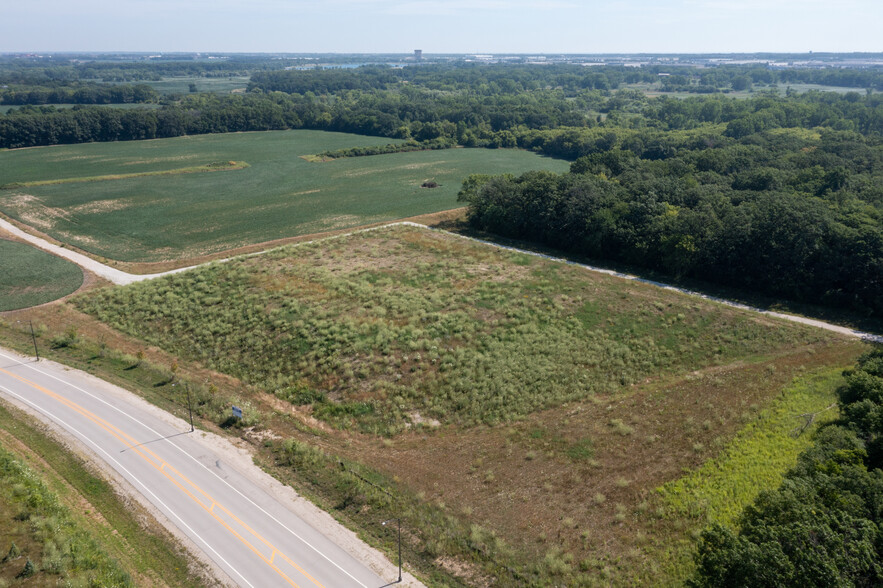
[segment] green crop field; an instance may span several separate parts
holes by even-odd
[[[187,137],[149,141],[49,147],[0,152],[0,186],[86,178],[103,178],[97,181],[10,188],[0,191],[0,212],[91,253],[121,261],[144,262],[185,258],[275,239],[349,227],[457,208],[456,195],[468,173],[519,173],[532,169],[567,170],[568,163],[518,150],[452,149],[340,159],[323,163],[306,162],[301,156],[356,146],[384,145],[389,139],[315,131],[280,131]],[[208,173],[178,173],[106,180],[110,176],[181,170],[229,161],[248,165],[247,169],[231,169]],[[435,180],[439,188],[420,188],[424,180]]]
[[[77,265],[26,244],[0,239],[0,312],[42,304],[59,298],[77,290],[83,282],[83,273]]]

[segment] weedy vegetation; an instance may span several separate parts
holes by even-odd
[[[0,564],[0,581],[5,585],[15,580],[35,579],[28,581],[48,585],[52,576],[75,585],[117,587],[134,586],[131,576],[105,552],[101,545],[73,519],[69,511],[40,479],[38,475],[8,451],[0,447],[0,513],[0,525],[4,529],[1,535],[10,542],[0,547],[3,554]]]
[[[337,427],[390,436],[426,418],[466,426],[512,422],[539,410],[627,389],[647,377],[672,374],[771,350],[794,341],[809,343],[823,338],[817,331],[784,324],[765,324],[749,315],[676,295],[655,306],[644,292],[616,281],[600,282],[580,270],[511,254],[449,236],[409,227],[393,227],[336,240],[286,248],[124,288],[94,291],[76,299],[75,306],[115,328],[248,383],[296,406],[311,405],[313,416]],[[632,435],[634,428],[614,418],[609,424],[619,435]]]

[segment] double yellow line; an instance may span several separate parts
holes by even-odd
[[[222,525],[225,529],[240,541],[283,578],[291,586],[299,588],[298,584],[281,570],[275,563],[278,556],[319,588],[325,587],[288,557],[200,487],[150,450],[143,447],[143,443],[138,441],[108,422],[76,403],[26,378],[0,367],[1,372],[43,393],[75,411],[112,435],[158,471]],[[270,552],[267,556],[243,535],[250,535],[257,544],[261,545]],[[230,525],[236,525],[242,529],[242,534]],[[226,516],[231,522],[224,520],[219,512]]]

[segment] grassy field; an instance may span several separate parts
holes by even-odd
[[[189,94],[191,83],[196,85],[198,92],[229,93],[236,91],[244,91],[247,87],[250,77],[231,76],[220,78],[192,77],[166,77],[159,81],[148,81],[140,82],[148,85],[161,94]]]
[[[742,504],[764,485],[774,485],[805,441],[782,443],[794,426],[793,414],[829,404],[842,371],[864,347],[823,332],[521,254],[508,253],[440,233],[404,227],[393,227],[318,243],[301,245],[124,288],[94,290],[71,303],[103,322],[88,327],[92,335],[129,353],[117,377],[144,377],[145,394],[166,405],[173,362],[191,383],[197,412],[209,426],[229,427],[229,403],[247,407],[239,433],[255,445],[262,465],[386,548],[395,548],[375,521],[401,514],[407,528],[405,559],[427,575],[440,574],[437,585],[533,585],[661,584],[685,574],[697,532],[708,519],[727,520],[725,488],[735,488]],[[751,466],[743,456],[765,456],[776,447],[777,459]],[[138,348],[152,350],[140,368],[132,369]]]
[[[37,305],[52,301],[76,291],[83,282],[83,271],[75,264],[23,243],[0,239],[0,312]]]
[[[490,247],[460,241],[454,237],[409,227],[396,227],[350,237],[279,250],[122,289],[106,290],[76,299],[77,306],[122,331],[138,335],[189,360],[199,361],[299,405],[311,405],[314,415],[343,426],[354,425],[373,433],[392,433],[426,419],[466,425],[505,423],[544,408],[628,388],[649,376],[683,372],[775,349],[793,341],[816,342],[825,336],[801,327],[769,324],[721,307],[688,299],[649,300],[639,291],[615,282],[600,290],[583,272],[523,254],[503,254]]]
[[[0,211],[56,238],[97,255],[122,261],[146,262],[193,257],[265,241],[424,214],[457,207],[456,196],[464,177],[471,173],[518,173],[531,169],[567,170],[568,163],[517,150],[452,149],[341,159],[325,163],[308,163],[301,156],[354,146],[388,144],[387,139],[313,131],[290,131],[201,136],[138,142],[39,148],[0,152],[0,185],[172,170],[222,161],[234,161],[250,165],[247,169],[221,173],[154,176],[61,185],[46,185],[0,191]],[[435,180],[440,187],[432,189],[419,187],[426,180]]]

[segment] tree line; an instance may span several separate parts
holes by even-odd
[[[219,96],[200,94],[164,102],[162,113],[131,115],[126,120],[142,120],[140,132],[120,135],[115,129],[115,116],[62,113],[43,109],[11,112],[0,118],[0,147],[20,147],[53,144],[58,142],[122,140],[130,136],[168,137],[189,134],[255,130],[311,128],[421,141],[440,139],[469,147],[520,147],[556,157],[575,159],[620,142],[639,155],[657,150],[655,157],[664,157],[679,148],[677,130],[696,130],[716,137],[722,133],[713,125],[726,124],[724,137],[739,139],[771,129],[827,127],[870,135],[883,133],[883,96],[813,92],[785,97],[763,93],[746,101],[716,96],[683,99],[651,98],[631,89],[614,92],[584,90],[571,97],[561,90],[542,90],[512,94],[441,93],[423,88],[406,86],[393,90],[346,90],[332,96],[255,91],[244,95]],[[34,132],[41,127],[71,127],[84,119],[110,120],[110,128],[93,126],[64,134]],[[184,119],[184,124],[170,128],[162,122]]]
[[[109,85],[87,84],[72,86],[9,86],[5,88],[0,88],[0,104],[7,105],[83,104],[116,104],[147,103],[156,102],[159,98],[159,94],[147,84],[123,85]]]
[[[21,84],[51,86],[75,83],[84,83],[99,80],[107,83],[118,82],[158,81],[165,77],[214,77],[247,76],[256,71],[267,69],[280,69],[290,65],[305,63],[303,59],[277,58],[270,56],[227,55],[219,59],[200,59],[193,56],[175,55],[171,57],[133,60],[131,56],[122,58],[107,55],[102,59],[84,56],[22,59],[0,56],[0,84]]]
[[[469,223],[476,229],[514,238],[537,242],[584,256],[641,267],[677,278],[687,277],[791,300],[850,308],[874,317],[883,314],[883,146],[879,138],[843,131],[812,132],[801,129],[773,130],[735,141],[724,134],[676,133],[657,143],[652,135],[635,135],[626,143],[643,147],[639,155],[618,143],[619,137],[599,135],[594,153],[576,159],[569,173],[529,172],[519,176],[469,177],[459,197],[468,204]]]
[[[843,586],[883,586],[883,427],[883,349],[878,348],[860,359],[856,368],[846,373],[846,384],[838,391],[840,419],[818,431],[814,445],[800,456],[797,466],[788,473],[779,489],[762,493],[752,506],[747,507],[737,522],[735,530],[715,524],[703,532],[697,556],[697,572],[690,585],[698,587],[743,586],[764,587],[791,586],[816,587]]]
[[[249,88],[290,93],[331,94],[347,90],[389,90],[398,86],[407,85],[445,92],[460,91],[482,94],[515,94],[546,89],[559,89],[572,94],[586,90],[616,90],[627,84],[649,84],[661,82],[665,90],[704,93],[727,92],[780,84],[809,84],[883,90],[883,71],[878,69],[834,68],[791,68],[778,70],[757,66],[725,66],[710,68],[664,65],[650,65],[639,68],[618,66],[600,66],[588,68],[577,64],[484,64],[455,62],[396,68],[385,66],[367,66],[350,69],[263,70],[253,73]]]

